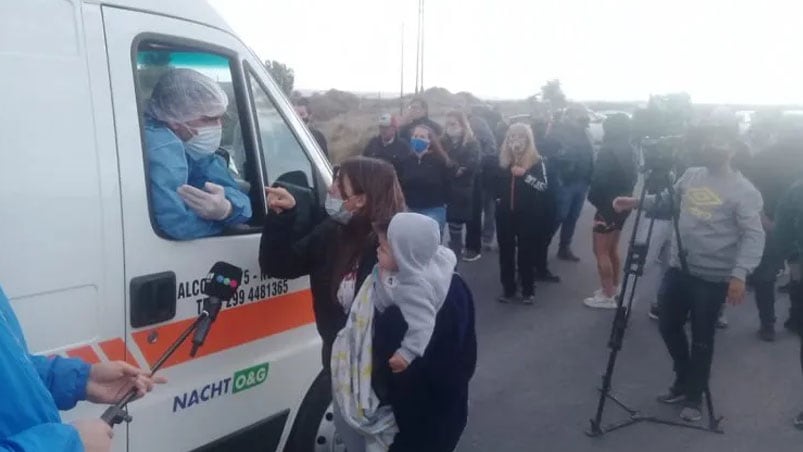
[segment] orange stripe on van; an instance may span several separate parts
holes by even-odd
[[[225,350],[308,324],[314,321],[311,293],[308,289],[286,295],[256,302],[232,309],[225,309],[220,312],[204,344],[200,349],[196,357],[204,356]],[[147,329],[131,333],[134,341],[151,367],[171,344],[196,319],[190,318],[155,328],[160,339],[152,345],[147,339],[154,329]],[[191,340],[187,340],[162,367],[165,368],[186,362],[192,359],[189,355],[191,348]]]
[[[86,345],[73,349],[69,350],[65,353],[70,357],[75,358],[79,358],[90,364],[95,364],[100,362],[100,358],[90,345]]]
[[[139,367],[139,365],[134,357],[126,347],[124,341],[120,338],[116,338],[99,343],[101,350],[102,350],[110,361],[124,361],[137,367]]]

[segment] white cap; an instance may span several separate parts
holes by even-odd
[[[378,125],[382,127],[388,127],[392,125],[393,125],[393,119],[391,114],[389,113],[385,113],[381,115],[380,115],[378,119]]]

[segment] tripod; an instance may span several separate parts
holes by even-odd
[[[724,433],[720,426],[722,418],[715,415],[710,389],[706,386],[703,392],[708,414],[708,425],[704,426],[686,423],[645,415],[627,405],[611,394],[612,377],[618,354],[622,347],[624,336],[632,310],[638,278],[642,276],[652,235],[655,217],[649,219],[646,241],[637,243],[637,236],[643,211],[640,209],[637,213],[629,243],[628,251],[624,267],[624,276],[620,292],[617,298],[617,307],[608,344],[610,352],[605,373],[602,378],[602,384],[595,417],[590,420],[590,429],[585,433],[595,438],[615,430],[643,422],[648,422],[718,433]],[[679,218],[678,211],[675,207],[675,195],[672,172],[667,169],[655,169],[647,171],[638,204],[643,205],[647,195],[647,187],[661,187],[655,192],[660,193],[665,189],[668,193],[675,239],[678,247],[678,255],[682,271],[687,274],[688,268],[679,230]],[[619,422],[605,426],[602,425],[602,418],[607,400],[611,400],[628,414],[629,418]],[[625,298],[632,278],[632,288],[626,303]]]

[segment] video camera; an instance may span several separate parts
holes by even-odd
[[[643,159],[643,172],[668,172],[677,168],[683,148],[683,137],[679,136],[666,136],[657,138],[645,138],[641,141],[640,146]]]

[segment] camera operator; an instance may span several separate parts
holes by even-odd
[[[660,402],[684,405],[679,417],[692,423],[703,418],[700,410],[703,394],[708,388],[717,318],[725,300],[732,304],[739,304],[744,298],[746,276],[760,263],[765,237],[761,222],[762,198],[753,185],[730,165],[736,151],[736,137],[728,128],[711,126],[700,129],[704,136],[701,155],[705,166],[689,168],[675,185],[675,199],[671,199],[668,192],[648,197],[642,207],[646,210],[680,207],[677,211],[680,243],[673,237],[670,268],[664,277],[659,320],[661,334],[674,363],[675,380],[668,393],[658,398]],[[623,196],[613,202],[617,212],[638,208],[639,199]],[[691,346],[683,328],[688,319],[691,323]]]

